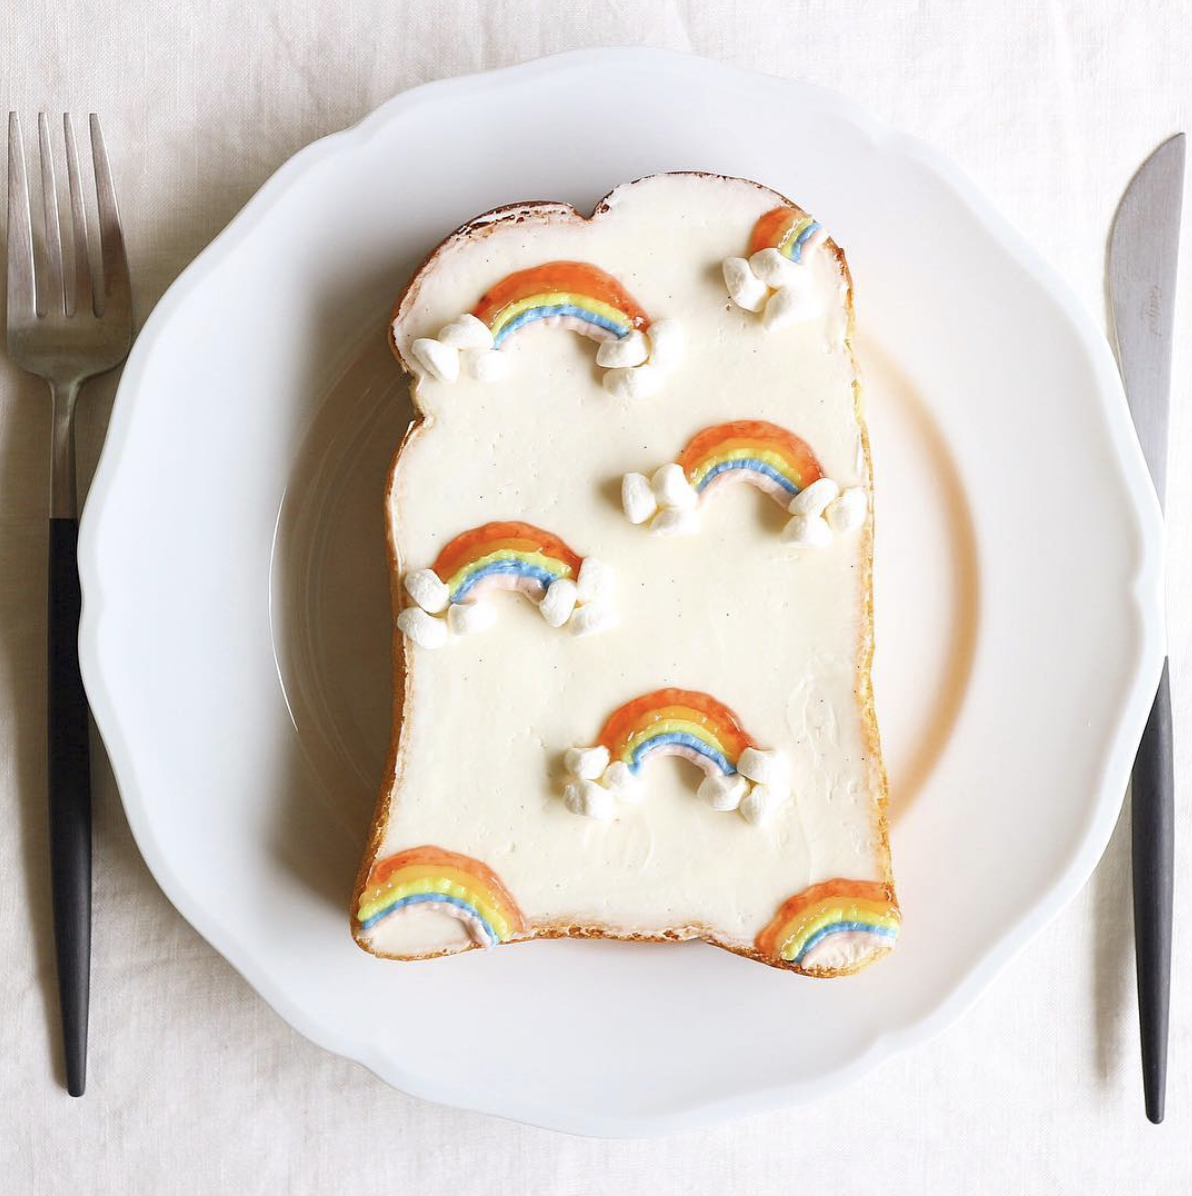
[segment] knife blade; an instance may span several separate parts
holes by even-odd
[[[1136,430],[1161,506],[1165,504],[1174,302],[1187,138],[1181,133],[1162,143],[1141,166],[1127,188],[1117,210],[1110,235],[1108,271],[1114,335],[1118,361]],[[1165,660],[1160,682],[1137,754],[1132,777],[1132,863],[1136,965],[1145,1105],[1148,1118],[1158,1125],[1164,1118],[1170,995],[1174,838],[1172,727],[1168,666]]]
[[[1109,277],[1117,355],[1136,429],[1161,505],[1165,502],[1170,377],[1176,272],[1185,164],[1186,136],[1181,132],[1160,145],[1139,169],[1126,190],[1115,215],[1110,240]]]

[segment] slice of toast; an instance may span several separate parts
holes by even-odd
[[[353,900],[352,931],[362,948],[385,958],[422,959],[505,942],[568,936],[658,941],[697,938],[778,967],[826,977],[852,972],[891,949],[900,927],[887,847],[886,784],[872,702],[872,526],[869,452],[852,349],[852,286],[844,255],[811,217],[777,193],[745,180],[693,173],[652,176],[617,188],[587,218],[563,203],[522,203],[479,217],[444,240],[407,286],[392,319],[393,350],[414,379],[419,413],[395,460],[386,503],[396,613],[394,742]]]

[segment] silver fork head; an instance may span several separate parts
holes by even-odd
[[[71,118],[63,116],[70,203],[73,264],[69,278],[65,274],[49,124],[43,112],[38,119],[43,204],[43,270],[35,262],[32,214],[19,119],[15,112],[9,114],[9,184],[8,188],[7,337],[10,356],[19,367],[61,385],[73,384],[117,366],[128,353],[132,330],[131,292],[123,236],[115,193],[98,117],[90,114],[90,137],[96,192],[101,271],[93,283],[88,242],[88,224]]]

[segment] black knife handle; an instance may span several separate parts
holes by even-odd
[[[82,1096],[85,1087],[88,1021],[91,933],[91,811],[88,708],[79,668],[78,637],[81,600],[77,558],[78,520],[73,518],[50,519],[48,595],[48,788],[52,898],[58,984],[68,1091],[73,1096]]]
[[[1172,725],[1168,664],[1165,660],[1158,689],[1137,754],[1132,776],[1132,868],[1137,980],[1145,1104],[1148,1119],[1157,1125],[1164,1117],[1169,1019],[1173,902],[1174,813]]]

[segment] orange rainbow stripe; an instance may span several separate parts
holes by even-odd
[[[641,696],[623,705],[607,719],[597,742],[607,748],[611,759],[625,763],[633,774],[637,774],[646,760],[655,755],[676,754],[690,759],[710,774],[730,775],[736,773],[736,763],[745,748],[754,746],[754,741],[744,730],[733,711],[706,693],[668,687]]]
[[[821,465],[808,444],[798,436],[775,424],[759,420],[738,420],[706,428],[694,436],[677,459],[691,485],[700,493],[712,485],[735,479],[745,481],[763,490],[785,506],[795,494],[823,476]]]
[[[810,216],[800,216],[796,210],[788,206],[782,206],[764,213],[754,225],[749,246],[749,256],[765,248],[777,248],[785,257],[800,263],[804,249],[822,237],[822,226]]]
[[[770,922],[755,938],[756,949],[767,958],[815,968],[818,950],[828,951],[837,935],[866,938],[874,950],[886,950],[894,945],[900,927],[900,911],[891,886],[881,882],[857,881],[837,878],[814,885],[786,900]]]
[[[496,874],[483,863],[468,856],[427,845],[406,850],[377,862],[370,871],[357,908],[357,917],[363,930],[369,930],[384,918],[419,905],[427,905],[464,922],[475,941],[484,946],[492,946],[526,933],[527,924],[517,904]]]
[[[646,312],[614,277],[593,264],[573,261],[553,261],[508,275],[482,296],[472,313],[490,328],[497,348],[519,330],[537,321],[563,325],[598,340],[619,339],[635,329],[644,330],[651,324]]]
[[[556,536],[523,521],[489,522],[457,535],[440,552],[431,568],[448,587],[452,604],[476,597],[478,592],[490,588],[520,589],[539,599],[552,582],[561,577],[575,578],[582,564],[582,558]]]

